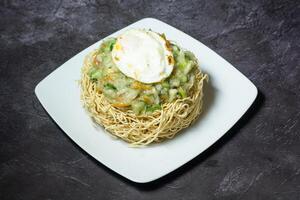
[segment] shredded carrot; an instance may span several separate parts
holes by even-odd
[[[123,102],[124,100],[124,98],[120,96],[117,96],[116,99],[118,102]]]
[[[96,56],[94,56],[93,62],[95,65],[99,65],[100,62],[98,60]]]
[[[151,98],[147,96],[143,96],[143,98],[144,102],[148,104],[152,104],[153,102]]]
[[[103,79],[105,81],[112,81],[113,80],[111,76],[110,75],[106,75]]]
[[[137,81],[135,81],[131,84],[131,88],[141,90],[150,90],[151,88],[151,86],[141,83]]]
[[[161,98],[163,102],[167,102],[168,98],[168,96],[166,95],[161,95],[160,98]]]
[[[128,105],[130,104],[120,103],[113,103],[112,106],[115,107],[122,108],[130,106]]]

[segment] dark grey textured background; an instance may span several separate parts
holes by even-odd
[[[116,199],[250,199],[300,199],[300,91],[300,64],[299,60],[300,20],[300,6],[299,1],[280,0],[276,1],[257,0],[249,1],[227,0],[183,1],[73,1],[69,0],[55,1],[10,1],[2,0],[0,4],[0,67],[0,110],[0,199]],[[257,100],[244,117],[218,142],[191,162],[167,176],[153,183],[141,185],[130,182],[112,172],[89,156],[78,147],[60,130],[43,109],[34,94],[34,88],[39,81],[75,54],[107,35],[144,17],[156,17],[184,31],[210,47],[230,62],[250,79],[260,90]]]

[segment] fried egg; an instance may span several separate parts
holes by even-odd
[[[127,76],[144,83],[152,83],[159,82],[168,77],[172,72],[174,65],[174,58],[170,46],[169,42],[163,37],[157,33],[149,30],[137,29],[131,29],[126,31],[118,37],[116,42],[112,50],[112,57],[113,61],[121,72]]]

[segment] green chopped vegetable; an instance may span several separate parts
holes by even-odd
[[[91,79],[96,80],[102,76],[102,72],[98,70],[99,71],[97,71],[91,75]]]
[[[90,69],[88,73],[89,77],[94,81],[95,81],[102,76],[102,74],[101,70],[100,70],[95,67],[94,67]]]
[[[145,103],[141,101],[137,101],[139,102],[133,102],[131,106],[134,113],[136,114],[140,114],[145,108]]]
[[[168,82],[164,81],[162,84],[162,87],[168,89],[170,88],[170,86]]]
[[[190,72],[194,65],[194,62],[193,61],[189,61],[183,70],[184,74],[186,75]]]
[[[168,93],[168,89],[167,88],[163,88],[161,91],[161,94],[163,94],[167,95]]]
[[[169,92],[169,102],[172,102],[175,98],[177,94],[178,90],[176,89],[170,89]]]
[[[176,87],[180,86],[180,80],[178,79],[174,79],[176,78],[172,79],[171,78],[170,83],[171,87]]]
[[[156,90],[160,92],[162,89],[162,85],[160,84],[158,84],[155,86]]]
[[[97,68],[93,67],[90,69],[89,70],[88,74],[91,78],[91,75],[97,71]]]
[[[119,89],[118,94],[121,98],[122,96],[123,102],[124,103],[129,104],[137,97],[138,93],[138,91],[130,88],[125,88],[120,90]]]
[[[179,78],[181,83],[186,83],[188,80],[187,76],[185,75],[181,75]]]
[[[187,96],[186,92],[181,86],[179,89],[178,87],[178,91],[179,95],[183,98],[186,98]]]
[[[102,48],[103,52],[108,52],[112,51],[113,47],[116,42],[116,39],[114,38],[110,38],[106,40],[103,44],[104,48],[103,49]]]
[[[195,55],[191,52],[189,51],[185,51],[185,55],[188,60],[196,60],[196,59]]]
[[[114,85],[110,83],[106,83],[104,86],[105,89],[109,90],[109,89],[113,90],[117,90],[117,89]]]
[[[180,50],[177,58],[177,65],[179,68],[179,69],[183,70],[187,64],[187,62],[185,58],[185,55],[183,50]]]
[[[172,48],[172,52],[175,58],[176,57],[177,57],[179,53],[179,47],[175,45],[173,45]]]
[[[102,63],[103,65],[109,67],[107,68],[111,68],[113,64],[112,58],[111,55],[106,55],[102,56]]]
[[[157,110],[161,109],[161,105],[157,104],[153,104],[155,105],[146,105],[146,112],[155,112],[153,111]]]
[[[117,96],[116,91],[111,89],[105,89],[107,90],[103,90],[103,94],[107,97],[110,102],[114,102],[113,101]]]

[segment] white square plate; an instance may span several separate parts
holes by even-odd
[[[83,62],[85,56],[100,45],[101,40],[82,51],[69,60],[54,71],[44,79],[36,86],[35,93],[43,106],[54,120],[69,137],[83,149],[100,162],[117,173],[135,182],[143,183],[152,181],[161,177],[171,172],[189,161],[198,155],[214,143],[230,129],[246,111],[256,98],[257,90],[255,86],[243,75],[229,63],[203,44],[188,35],[165,23],[153,18],[145,18],[109,36],[117,36],[125,30],[132,27],[151,29],[157,32],[165,33],[168,39],[175,41],[182,47],[193,52],[199,60],[201,69],[210,76],[210,86],[206,87],[204,100],[205,102],[204,112],[200,118],[193,126],[185,130],[179,135],[173,139],[159,144],[155,144],[144,148],[131,148],[123,141],[114,139],[100,128],[96,129],[91,120],[82,106],[80,99],[80,88],[77,82],[80,78],[81,69]]]

